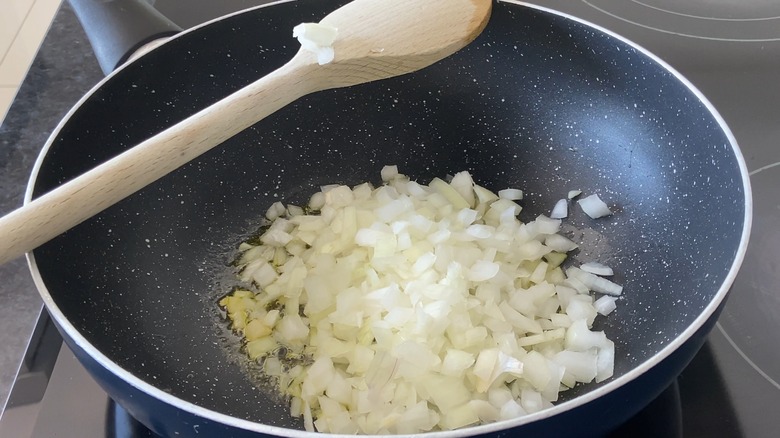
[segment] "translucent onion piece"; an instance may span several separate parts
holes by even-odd
[[[596,275],[603,276],[610,276],[614,275],[613,269],[603,264],[596,262],[587,262],[579,266],[582,270]]]
[[[523,199],[523,194],[522,190],[516,189],[503,189],[498,192],[499,198],[510,200],[519,200]]]
[[[553,219],[560,219],[568,217],[568,203],[566,199],[562,199],[557,201],[555,205],[552,210],[550,217]]]
[[[303,49],[312,52],[316,54],[320,65],[329,64],[334,58],[335,54],[332,45],[335,41],[338,32],[337,28],[330,26],[317,23],[303,23],[293,27],[293,37],[297,38]]]
[[[546,237],[544,241],[545,245],[556,251],[561,252],[568,252],[576,249],[578,245],[566,237],[559,234],[551,234]]]
[[[609,208],[606,203],[601,200],[598,195],[594,194],[582,199],[577,201],[580,206],[585,213],[590,217],[594,219],[613,214]]]
[[[384,166],[381,170],[380,174],[382,181],[387,182],[391,180],[399,174],[398,168],[395,164],[391,166]]]
[[[569,277],[578,280],[589,289],[601,293],[613,296],[621,296],[623,287],[606,279],[577,268],[568,268],[566,272]]]
[[[609,295],[604,295],[595,301],[593,304],[598,313],[605,316],[609,314],[617,308],[616,304],[617,298]]]

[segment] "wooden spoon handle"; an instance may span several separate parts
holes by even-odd
[[[0,219],[0,265],[33,249],[109,207],[195,158],[311,91],[301,65],[294,60],[283,67],[141,143],[127,151],[30,202]]]

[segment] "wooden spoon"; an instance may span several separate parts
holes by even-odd
[[[334,44],[335,58],[330,64],[318,65],[316,54],[302,49],[284,66],[233,94],[141,143],[113,159],[30,202],[0,219],[0,265],[31,250],[114,204],[181,166],[299,98],[317,91],[360,84],[413,72],[430,65],[454,53],[475,39],[485,27],[490,16],[492,0],[355,0],[325,17],[321,22],[339,29]]]

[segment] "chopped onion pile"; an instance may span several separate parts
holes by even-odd
[[[377,189],[366,183],[351,188],[343,185],[327,186],[311,197],[310,208],[319,214],[306,214],[298,207],[276,204],[267,211],[272,222],[257,242],[241,244],[240,279],[254,284],[260,292],[238,289],[221,300],[235,330],[244,337],[247,355],[262,362],[265,373],[277,379],[281,391],[291,399],[291,415],[303,417],[306,430],[334,433],[401,434],[450,429],[514,418],[549,407],[561,391],[582,382],[601,381],[613,375],[614,345],[603,332],[590,331],[596,316],[613,311],[616,299],[606,295],[595,302],[590,290],[618,296],[620,286],[577,268],[562,269],[560,265],[576,244],[558,233],[561,222],[541,215],[525,225],[518,220],[520,191],[513,189],[496,194],[474,183],[468,171],[456,174],[449,183],[436,177],[428,186],[414,182],[389,165],[380,174],[386,183]]]

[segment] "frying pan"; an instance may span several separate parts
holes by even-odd
[[[751,197],[745,164],[733,136],[712,106],[688,81],[656,57],[617,35],[554,11],[512,1],[496,2],[490,24],[478,40],[452,57],[415,74],[353,88],[319,93],[298,101],[171,174],[39,248],[27,257],[45,304],[70,348],[108,394],[151,430],[163,436],[311,436],[289,412],[287,404],[257,383],[257,370],[238,350],[238,342],[217,309],[216,301],[236,283],[229,264],[240,242],[255,232],[267,207],[277,200],[302,204],[320,184],[377,182],[380,168],[391,163],[420,182],[469,169],[477,182],[491,188],[518,187],[526,190],[521,220],[547,213],[572,188],[598,194],[613,207],[614,215],[594,221],[575,209],[566,221],[566,233],[581,244],[574,261],[598,260],[614,267],[625,291],[615,312],[597,321],[595,330],[605,330],[617,347],[614,377],[599,384],[582,385],[564,393],[555,407],[516,419],[432,436],[502,435],[512,433],[596,436],[610,431],[646,405],[670,383],[696,353],[717,318],[745,252],[751,220]],[[343,0],[284,1],[230,15],[183,33],[109,75],[70,111],[44,146],[30,181],[27,198],[34,198],[282,65],[299,47],[287,34],[299,22],[315,21],[342,4]]]

